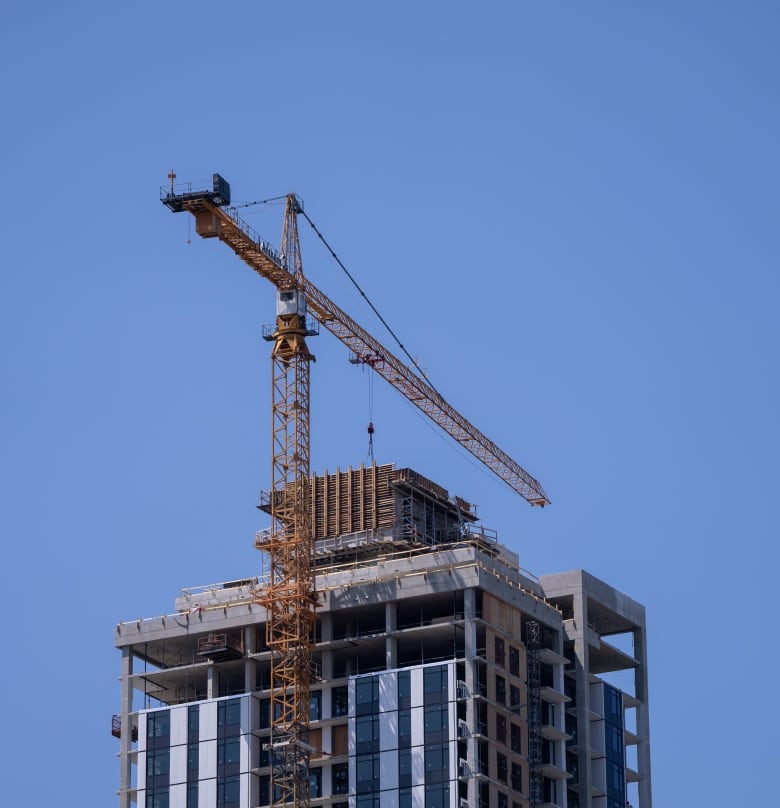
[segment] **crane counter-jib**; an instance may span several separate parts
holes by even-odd
[[[370,358],[373,368],[422,412],[532,505],[546,506],[550,501],[539,482],[449,404],[428,382],[389,351],[306,278],[300,284],[286,265],[284,257],[239,217],[233,208],[226,207],[225,196],[229,200],[229,185],[226,194],[223,185],[219,186],[215,174],[215,190],[201,192],[188,190],[180,194],[164,188],[161,201],[174,212],[187,211],[195,216],[197,233],[204,238],[216,237],[227,244],[249,267],[280,289],[292,289],[302,285],[310,314],[360,358]]]

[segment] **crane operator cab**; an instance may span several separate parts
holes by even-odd
[[[294,289],[292,290],[278,290],[277,295],[277,307],[276,311],[277,317],[283,317],[287,319],[293,315],[298,314],[303,324],[305,322],[307,311],[307,306],[304,292],[300,290]]]

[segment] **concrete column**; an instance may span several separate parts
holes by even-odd
[[[477,699],[473,697],[478,691],[476,668],[477,641],[476,608],[476,591],[472,588],[464,590],[464,629],[465,665],[466,687],[470,696],[466,704],[466,720],[471,733],[467,743],[467,761],[472,772],[477,771],[478,759],[478,751],[477,742],[473,736],[476,732],[478,722]],[[479,781],[475,777],[469,781],[469,803],[472,807],[477,805],[477,790]]]
[[[586,598],[581,587],[573,595],[576,699],[578,746],[579,793],[586,798],[585,805],[589,805],[592,783],[590,748],[591,744],[590,721],[590,684],[588,672],[589,666],[589,653],[587,640],[588,626],[588,615]]]
[[[130,790],[132,783],[132,763],[130,753],[132,746],[132,712],[133,690],[131,678],[133,671],[133,651],[132,646],[122,648],[121,689],[121,710],[120,715],[121,723],[120,746],[120,791],[119,800],[120,808],[131,808]]]
[[[212,662],[207,669],[207,698],[210,699],[216,698],[217,694],[217,687],[215,671],[215,667]]]
[[[244,627],[243,631],[244,637],[244,652],[245,656],[244,665],[244,692],[249,693],[253,692],[256,688],[256,662],[249,655],[255,652],[256,648],[255,639],[255,626],[254,624]]]
[[[641,703],[636,709],[636,728],[637,734],[641,739],[637,749],[637,762],[640,779],[638,786],[639,804],[638,808],[652,808],[650,746],[649,701],[646,632],[645,628],[636,628],[633,633],[635,658],[641,663],[635,670],[635,696]]]
[[[332,616],[330,612],[322,612],[320,615],[320,638],[322,643],[328,643],[333,641],[333,627]],[[323,681],[327,682],[333,679],[333,650],[324,650],[322,653],[322,675]]]
[[[397,607],[395,602],[387,602],[385,608],[386,615],[385,620],[385,630],[388,636],[386,636],[386,669],[391,670],[397,667],[397,638],[391,635],[395,633],[397,626]]]

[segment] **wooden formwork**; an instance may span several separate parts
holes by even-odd
[[[391,485],[396,473],[393,463],[382,465],[361,466],[354,470],[351,466],[345,471],[311,475],[311,516],[312,538],[316,540],[367,530],[394,526],[396,522],[396,495]]]

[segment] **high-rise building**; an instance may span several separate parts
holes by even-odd
[[[320,595],[312,669],[309,790],[312,804],[341,808],[622,808],[651,808],[650,762],[645,621],[643,606],[582,570],[537,578],[520,568],[518,558],[477,522],[475,507],[412,470],[387,465],[312,477],[311,509],[318,591]],[[258,808],[271,802],[269,654],[266,644],[266,612],[256,597],[264,576],[182,591],[171,615],[119,623],[114,642],[122,654],[121,713],[114,717],[114,734],[120,738],[120,808]],[[256,543],[261,549],[268,536],[260,531]]]

